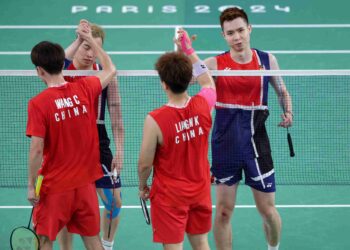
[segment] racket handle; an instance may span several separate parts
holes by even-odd
[[[36,183],[35,190],[35,194],[38,198],[40,194],[40,191],[42,183],[44,177],[43,175],[39,175],[37,178]]]
[[[110,221],[108,228],[108,240],[110,237],[111,227],[111,223]]]
[[[289,144],[290,157],[294,157],[295,156],[294,149],[291,136],[289,132],[287,134],[288,146]]]
[[[113,178],[115,182],[117,180],[118,172],[117,174],[117,170],[118,169],[114,168],[113,173]]]

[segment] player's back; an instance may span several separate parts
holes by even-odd
[[[208,139],[212,123],[210,109],[206,100],[202,96],[196,95],[190,99],[185,107],[179,108],[166,105],[150,113],[157,123],[162,132],[163,140],[163,144],[157,148],[154,164],[154,181],[153,186],[161,185],[161,188],[166,190],[168,198],[174,201],[181,201],[182,204],[194,202],[201,197],[201,193],[210,186],[210,178],[208,156]]]
[[[31,100],[32,106],[36,107],[42,115],[42,121],[37,123],[46,129],[36,128],[32,129],[44,132],[33,132],[32,135],[43,133],[41,137],[45,138],[44,151],[44,157],[42,173],[45,177],[46,183],[50,183],[50,180],[55,180],[55,184],[50,187],[44,187],[44,189],[49,188],[51,192],[68,189],[94,181],[94,178],[100,176],[100,172],[97,166],[99,162],[98,145],[98,138],[96,128],[96,118],[93,106],[96,95],[100,93],[101,87],[99,80],[95,77],[85,78],[73,83],[67,83],[61,86],[57,87],[48,88]],[[76,176],[79,176],[79,182],[76,182]]]

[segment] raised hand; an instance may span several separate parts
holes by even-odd
[[[187,32],[181,28],[176,32],[178,33],[178,37],[176,38],[174,38],[174,42],[177,46],[179,51],[181,51],[185,53],[187,55],[194,53],[194,50],[192,46],[192,41],[196,40],[196,35],[192,35],[190,38]]]
[[[84,19],[81,19],[77,29],[76,32],[79,38],[80,39],[84,40],[88,40],[88,39],[92,38],[91,30],[90,25],[88,21]]]

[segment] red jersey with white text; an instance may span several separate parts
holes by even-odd
[[[86,185],[102,177],[101,167],[99,161],[99,150],[98,135],[96,127],[96,116],[93,105],[96,98],[102,91],[100,80],[96,77],[85,77],[74,82],[70,82],[58,87],[51,87],[46,89],[29,101],[28,108],[27,136],[35,136],[44,138],[44,143],[43,162],[41,168],[41,173],[44,177],[42,188],[42,193],[52,193],[65,191]]]
[[[211,109],[214,105],[216,98],[215,90],[211,89],[203,89],[200,93],[190,99],[185,107],[179,108],[166,105],[149,113],[158,125],[162,133],[163,139],[163,144],[158,146],[153,164],[154,168],[154,177],[151,192],[151,197],[156,192],[164,197],[165,202],[172,205],[189,205],[197,202],[210,195],[210,175],[208,157],[208,138],[212,124]],[[211,103],[207,100],[208,93],[215,100]],[[201,95],[203,90],[207,92],[205,95]]]
[[[107,94],[107,88],[109,87],[106,87],[106,88],[102,90],[101,98],[99,95],[96,99],[94,105],[95,110],[97,118],[97,120],[104,120],[105,106]],[[74,62],[67,59],[65,59],[64,69],[67,70],[77,70],[77,69],[73,63]],[[82,76],[78,75],[80,76],[64,76],[64,79],[68,82],[73,82],[78,80],[79,79],[86,77],[87,76]],[[95,62],[92,66],[93,70],[99,70],[102,68],[96,63]],[[102,119],[101,119],[100,115],[101,117],[100,113],[102,113]],[[100,106],[101,112],[99,109]]]
[[[267,83],[264,83],[263,77],[259,76],[218,76],[216,80],[217,98],[217,102],[216,107],[241,108],[256,106],[263,106],[267,105]],[[235,62],[232,58],[229,51],[220,55],[216,56],[218,70],[257,70],[264,69],[256,50],[252,50],[252,59],[249,63],[242,64]]]

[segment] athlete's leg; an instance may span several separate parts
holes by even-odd
[[[72,250],[73,234],[69,233],[66,227],[64,227],[59,233],[57,236],[59,245],[60,246],[60,250]]]
[[[189,240],[193,250],[210,250],[209,244],[208,241],[208,233],[204,233],[206,234],[187,234],[187,236]]]
[[[263,220],[263,226],[267,241],[270,246],[276,246],[279,244],[281,235],[281,219],[279,214],[275,206],[275,193],[273,192],[268,193],[262,192],[252,188],[253,193],[256,205],[259,212]]]
[[[252,189],[252,190],[257,208],[263,220],[263,226],[267,241],[270,246],[276,246],[279,244],[281,232],[281,219],[279,214],[275,206],[275,176],[273,166],[273,161],[270,153],[266,155],[262,155],[258,158],[252,159],[246,161],[247,167],[245,170],[246,178],[246,182]]]
[[[166,250],[182,250],[183,248],[183,242],[175,244],[163,244],[163,249]]]
[[[47,236],[39,235],[38,235],[40,243],[40,250],[52,250],[53,248],[53,243]]]
[[[110,217],[111,199],[113,193],[113,189],[108,189],[104,191],[102,188],[97,188],[97,192],[105,204],[107,204],[107,209],[105,205],[105,207],[103,211],[103,216],[102,214],[101,219],[102,239],[109,242],[113,242],[117,229],[119,222],[120,215],[119,212],[121,208],[122,204],[121,197],[121,189],[119,188],[115,189],[114,192],[114,201],[115,203],[112,215],[112,222],[111,226],[110,237],[108,237],[108,234]]]
[[[82,239],[84,243],[86,249],[89,250],[103,250],[102,244],[98,234],[94,236],[82,236]]]
[[[232,234],[231,219],[235,205],[236,199],[236,195],[238,184],[235,184],[231,186],[226,185],[222,184],[218,184],[216,187],[216,212],[214,224],[214,236],[217,250],[232,250]]]

